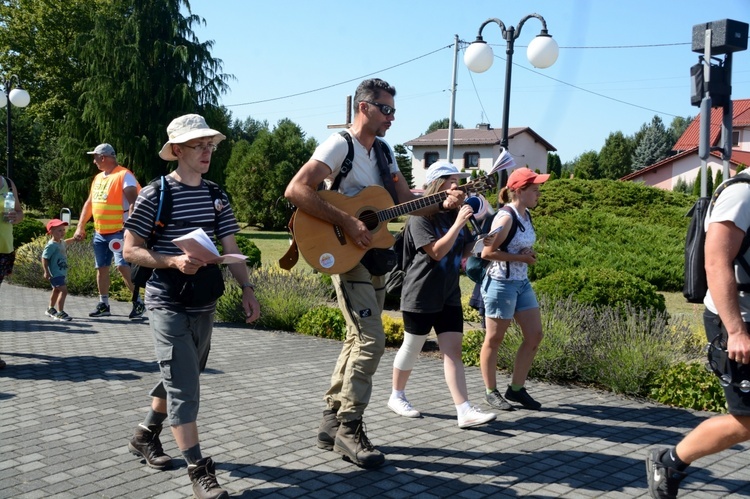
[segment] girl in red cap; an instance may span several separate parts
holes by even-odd
[[[490,245],[483,247],[482,258],[490,261],[481,289],[485,308],[486,334],[480,354],[480,365],[486,388],[486,400],[492,407],[503,410],[514,410],[507,400],[521,404],[525,408],[538,411],[542,405],[529,395],[524,386],[530,368],[543,336],[541,318],[537,299],[528,279],[528,265],[536,264],[537,256],[533,248],[536,238],[528,209],[536,206],[540,197],[539,186],[550,177],[546,174],[537,174],[527,168],[519,168],[511,174],[505,187],[499,193],[499,202],[508,206],[500,210],[493,220],[492,230],[502,227]],[[523,340],[516,355],[511,381],[503,397],[497,389],[497,353],[508,327],[514,318],[522,330]],[[514,224],[517,228],[514,235],[509,235]]]

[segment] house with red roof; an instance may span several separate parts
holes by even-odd
[[[696,180],[701,164],[698,152],[700,137],[700,114],[691,123],[673,147],[674,155],[621,178],[625,181],[636,181],[671,191],[680,179],[689,184]],[[733,100],[732,135],[732,152],[729,164],[730,176],[734,175],[739,165],[750,166],[750,99]],[[710,137],[709,142],[711,147],[718,147],[722,145],[721,131],[723,108],[712,108],[710,115]],[[715,175],[717,171],[723,171],[722,151],[711,151],[707,164]]]
[[[453,163],[460,170],[469,172],[473,170],[489,172],[500,153],[500,144],[502,137],[502,129],[494,129],[488,124],[479,124],[475,129],[454,129],[453,146]],[[508,127],[508,149],[516,163],[517,168],[526,167],[546,173],[547,163],[547,153],[557,149],[529,127]],[[440,129],[404,143],[412,151],[412,171],[416,188],[422,188],[426,177],[426,169],[436,161],[447,160],[448,137],[449,129]]]

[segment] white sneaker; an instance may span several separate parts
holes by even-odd
[[[421,417],[421,413],[417,410],[413,408],[409,401],[404,398],[397,398],[391,397],[388,402],[388,408],[389,408],[398,415],[410,418],[417,418]]]
[[[473,405],[464,415],[458,414],[458,426],[463,429],[472,427],[487,423],[496,419],[496,414],[492,413],[483,413],[480,408]]]

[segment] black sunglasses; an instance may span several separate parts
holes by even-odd
[[[395,114],[396,110],[396,109],[388,105],[387,105],[380,103],[369,101],[362,101],[375,106],[380,110],[380,111],[383,115],[387,116]]]

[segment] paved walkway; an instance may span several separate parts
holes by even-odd
[[[545,406],[541,413],[522,410],[501,414],[497,421],[479,429],[459,430],[438,358],[420,358],[407,390],[413,403],[425,416],[419,419],[398,418],[386,408],[394,350],[386,352],[374,382],[373,400],[365,415],[369,437],[387,456],[387,465],[376,471],[364,471],[342,460],[338,454],[316,448],[314,441],[323,406],[322,397],[340,347],[338,342],[282,332],[218,325],[215,330],[209,369],[202,379],[203,397],[199,423],[204,453],[215,458],[219,482],[235,497],[435,497],[632,498],[647,494],[643,455],[653,445],[672,444],[707,415],[671,408],[586,389],[531,382],[530,390]],[[76,320],[66,323],[52,321],[43,314],[49,293],[5,284],[0,289],[0,355],[9,365],[0,372],[0,498],[152,497],[167,498],[190,497],[191,489],[183,460],[177,458],[175,470],[158,472],[147,467],[125,449],[134,427],[144,417],[148,403],[147,392],[158,378],[148,324],[128,320],[129,303],[113,303],[113,317],[89,320],[86,313],[95,305],[91,298],[69,297],[67,311]],[[680,498],[750,497],[750,472],[747,447],[738,447],[704,460],[684,482]],[[473,401],[480,402],[483,388],[478,368],[466,369]],[[162,436],[167,454],[180,456],[168,431]]]

